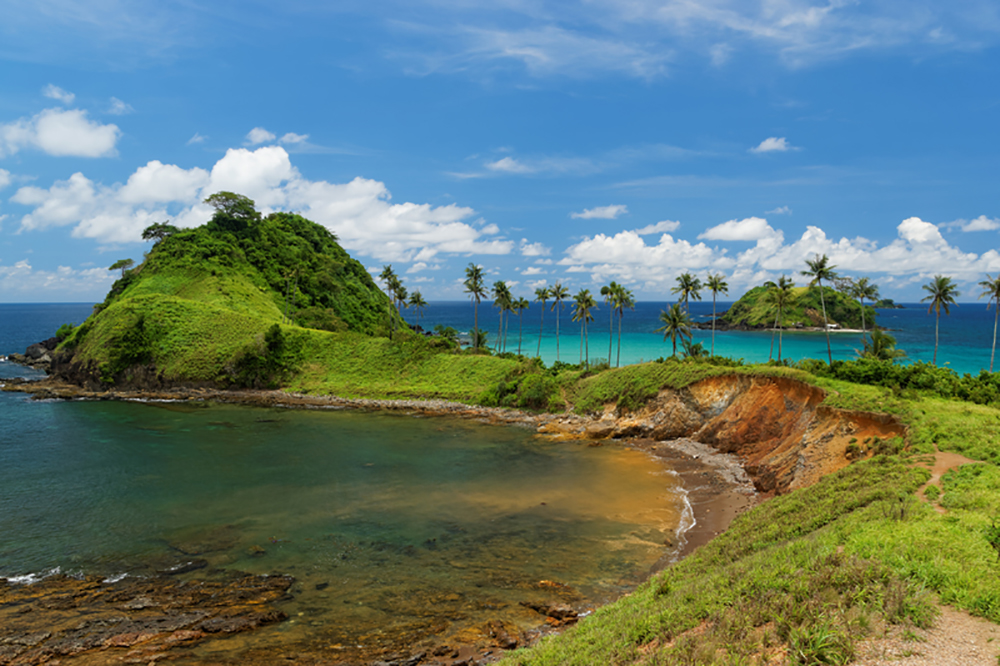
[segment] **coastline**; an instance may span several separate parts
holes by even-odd
[[[87,391],[75,386],[50,379],[34,380],[5,380],[1,390],[25,393],[36,399],[91,400],[114,400],[144,402],[214,402],[261,407],[299,409],[343,409],[399,412],[419,416],[448,416],[473,419],[484,423],[538,429],[555,421],[563,431],[559,433],[538,432],[538,436],[556,440],[600,441],[607,446],[623,446],[644,450],[662,462],[665,468],[679,476],[693,514],[693,524],[665,545],[665,553],[649,570],[642,582],[673,563],[683,558],[725,530],[736,516],[755,505],[758,499],[750,479],[735,456],[718,452],[706,445],[690,440],[659,441],[640,438],[607,439],[587,436],[588,427],[597,423],[598,418],[564,414],[537,414],[502,408],[489,408],[442,400],[341,398],[336,396],[306,395],[273,390],[251,390],[229,391],[200,388],[182,388],[160,391]],[[474,658],[478,664],[492,661],[512,647],[532,644],[544,635],[558,631],[575,621],[575,614],[565,619],[540,618],[539,627],[518,636],[514,632],[494,635],[492,628],[479,637],[470,636],[462,645],[451,645],[462,658]],[[136,586],[136,581],[104,581],[101,587],[109,590],[122,586]],[[53,581],[49,584],[62,584],[73,590],[79,583],[67,580]],[[360,655],[363,664],[385,655]],[[564,433],[568,427],[581,435],[570,438]],[[442,655],[442,664],[458,663],[448,656]],[[268,615],[268,623],[281,620],[278,615]],[[200,640],[190,633],[192,643]]]

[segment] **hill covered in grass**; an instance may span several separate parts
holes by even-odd
[[[741,328],[771,328],[775,326],[777,310],[768,300],[768,287],[758,286],[748,291],[719,318],[727,326]],[[819,289],[807,287],[792,287],[788,305],[784,309],[778,326],[788,329],[807,327],[823,327],[823,312]],[[843,328],[862,329],[861,304],[852,298],[830,287],[823,287],[823,294],[828,322]],[[864,309],[864,323],[869,330],[872,326],[877,314],[872,307],[866,305]]]

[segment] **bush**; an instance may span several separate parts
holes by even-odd
[[[263,335],[258,335],[253,342],[238,355],[228,369],[232,383],[245,388],[277,388],[291,369],[293,357],[280,326],[274,323]]]

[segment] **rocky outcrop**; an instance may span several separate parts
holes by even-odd
[[[713,446],[717,450],[739,456],[760,493],[780,493],[812,484],[824,475],[846,466],[853,459],[865,455],[863,441],[905,436],[905,427],[891,416],[840,410],[821,405],[827,393],[819,388],[793,379],[731,375],[703,380],[682,389],[666,389],[639,410],[622,414],[614,405],[608,405],[599,419],[586,424],[557,419],[541,425],[539,431],[559,438],[578,439],[628,438],[643,437],[661,441],[684,437]]]

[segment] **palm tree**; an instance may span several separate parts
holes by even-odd
[[[484,275],[482,267],[470,262],[465,271],[466,278],[464,282],[465,292],[469,294],[475,305],[474,324],[472,339],[474,350],[479,348],[478,342],[485,340],[485,336],[479,336],[478,317],[478,306],[482,298],[486,293],[484,286]]]
[[[621,286],[613,281],[608,285],[602,286],[600,292],[609,307],[609,347],[608,362],[610,366],[610,361],[614,336],[614,331],[613,322],[615,311],[614,303],[616,298],[616,295]]]
[[[401,310],[407,306],[407,289],[398,278],[398,277],[394,276],[390,285],[392,297],[396,306],[398,316],[401,321],[403,319]]]
[[[1000,273],[996,278],[992,278],[987,274],[987,279],[978,283],[984,290],[979,297],[989,296],[987,307],[988,310],[990,302],[996,303],[994,329],[990,368],[990,372],[993,373],[993,368],[996,344],[997,332],[997,319],[1000,312]]]
[[[809,286],[818,286],[820,292],[824,321],[824,329],[826,336],[828,351],[828,362],[832,366],[832,352],[829,334],[829,327],[825,307],[825,301],[822,283],[823,279],[832,282],[838,275],[832,270],[837,267],[829,265],[829,260],[826,254],[821,256],[817,254],[813,260],[805,260],[809,269],[801,272],[802,275],[812,278]]]
[[[581,363],[584,359],[584,345],[586,340],[586,366],[589,367],[589,341],[588,322],[594,319],[590,311],[596,307],[596,302],[588,289],[583,289],[574,296],[573,316],[572,321],[581,321]]]
[[[894,337],[874,327],[870,342],[864,339],[864,347],[862,351],[856,351],[861,358],[869,358],[884,361],[894,362],[896,358],[906,357],[906,351],[895,349],[896,341]]]
[[[699,292],[702,287],[700,280],[692,273],[686,272],[676,278],[678,286],[671,289],[671,293],[680,294],[680,298],[684,303],[685,311],[689,312],[689,296],[697,300],[702,300]]]
[[[614,306],[618,313],[618,319],[619,323],[618,330],[618,341],[617,350],[616,367],[620,367],[621,331],[623,314],[624,308],[635,309],[635,299],[632,291],[619,284],[615,297]]]
[[[546,302],[550,296],[550,292],[547,287],[535,288],[535,301],[542,303],[540,318],[540,329],[538,343],[538,347],[535,355],[540,357],[540,348],[542,337],[544,322],[544,314]]]
[[[711,355],[714,356],[714,343],[716,323],[716,298],[718,293],[728,294],[728,283],[723,279],[725,275],[719,274],[711,274],[710,272],[705,283],[705,287],[711,291],[713,296],[712,334],[711,351]]]
[[[955,305],[955,298],[961,295],[950,277],[936,275],[931,282],[921,287],[930,293],[920,301],[930,301],[928,312],[934,311],[936,315],[935,338],[935,345],[932,365],[936,365],[936,355],[938,347],[938,339],[940,311],[943,307],[946,314],[950,314],[949,305]]]
[[[664,342],[669,335],[673,345],[673,351],[672,356],[676,357],[677,345],[677,338],[688,339],[692,338],[691,329],[691,321],[687,312],[681,309],[680,303],[671,306],[669,310],[661,311],[659,319],[664,325],[654,332],[664,332]]]
[[[557,347],[557,363],[560,358],[560,340],[559,331],[562,305],[562,301],[569,296],[569,291],[558,282],[549,288],[549,295],[553,298],[554,302],[552,309],[556,310],[557,318],[557,333],[556,337]]]
[[[783,311],[794,302],[794,295],[792,291],[794,284],[791,279],[785,276],[780,276],[778,283],[769,282],[764,285],[769,288],[764,297],[764,302],[774,307],[776,312],[775,327],[778,332],[778,361],[780,364],[782,357]],[[773,350],[773,344],[774,334],[772,331],[772,352]]]
[[[510,309],[511,299],[511,295],[507,284],[503,281],[496,281],[493,286],[493,292],[494,306],[498,308],[500,312],[498,331],[498,337],[496,343],[496,348],[497,352],[502,351],[502,342],[505,342],[503,334],[504,313]]]
[[[870,282],[868,277],[861,277],[851,285],[851,295],[859,300],[861,307],[861,312],[863,328],[863,333],[862,337],[864,343],[866,332],[866,327],[864,303],[865,299],[876,301],[879,297],[879,290],[877,285]]]
[[[422,314],[425,307],[426,309],[427,303],[418,289],[410,295],[409,302],[409,306],[413,308],[417,312],[418,321],[422,320]]]
[[[513,310],[517,313],[519,321],[518,334],[519,332],[518,343],[518,355],[521,356],[521,350],[523,326],[523,319],[522,312],[530,307],[530,303],[525,297],[521,297],[513,302]]]

